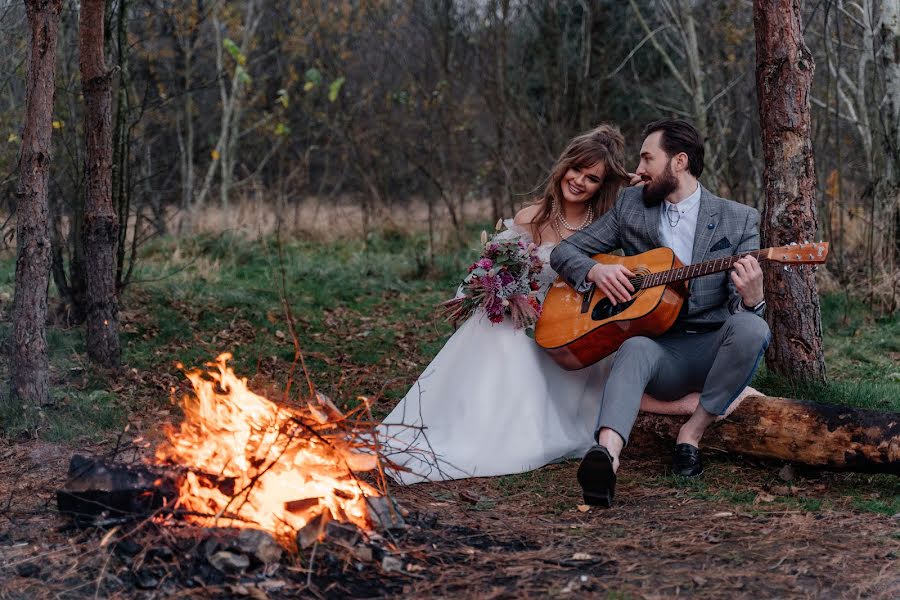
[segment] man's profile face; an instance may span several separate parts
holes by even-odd
[[[657,131],[647,136],[641,148],[640,162],[635,172],[645,182],[642,193],[645,204],[649,206],[661,203],[664,199],[677,189],[678,181],[672,169],[671,159],[661,147],[662,131]]]

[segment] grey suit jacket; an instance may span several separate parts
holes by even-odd
[[[643,203],[641,188],[631,187],[624,190],[612,209],[592,224],[561,242],[553,251],[550,259],[552,268],[561,275],[578,291],[587,291],[593,284],[585,281],[588,272],[596,264],[591,255],[622,249],[627,257],[663,246],[659,234],[660,206],[647,208]],[[759,249],[759,212],[751,207],[717,197],[701,186],[701,194],[692,257],[693,264]],[[695,278],[689,281],[690,297],[677,320],[683,325],[710,325],[721,324],[733,313],[739,310],[740,297],[726,271]]]

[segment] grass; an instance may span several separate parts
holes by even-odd
[[[900,411],[900,315],[875,316],[870,313],[862,303],[843,294],[830,294],[821,298],[822,322],[828,383],[797,381],[775,376],[764,368],[760,369],[753,381],[754,386],[769,394],[872,409]]]
[[[175,363],[196,368],[224,351],[232,352],[235,371],[273,390],[284,386],[294,351],[281,298],[282,277],[275,238],[249,240],[229,232],[217,235],[199,235],[186,239],[163,238],[145,246],[135,275],[137,281],[121,297],[123,355],[127,373],[142,381],[110,395],[108,377],[94,371],[85,357],[82,328],[48,330],[55,407],[39,414],[0,414],[7,434],[28,431],[58,440],[96,437],[121,426],[127,414],[148,403],[158,407],[169,402],[169,390],[184,381]],[[427,239],[421,234],[407,235],[392,229],[367,240],[345,239],[325,243],[299,238],[283,240],[285,290],[315,385],[345,406],[353,406],[360,395],[383,399],[374,410],[381,415],[403,394],[453,330],[434,316],[434,305],[451,295],[475,248],[438,251],[434,264],[427,263]],[[900,410],[900,317],[875,318],[861,305],[840,294],[823,297],[822,310],[829,384],[794,383],[761,370],[753,384],[766,393],[887,410]],[[0,306],[8,306],[13,296],[14,256],[0,257]],[[473,225],[467,235],[474,243],[483,225]],[[10,323],[0,321],[0,338],[9,335]]]

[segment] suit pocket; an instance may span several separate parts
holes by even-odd
[[[723,237],[710,247],[709,250],[710,253],[728,249],[733,246],[728,238],[723,236]]]

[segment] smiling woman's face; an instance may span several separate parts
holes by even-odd
[[[562,196],[566,202],[579,203],[587,202],[595,195],[602,184],[605,172],[605,165],[602,161],[589,167],[581,168],[569,168],[562,178],[560,183]]]

